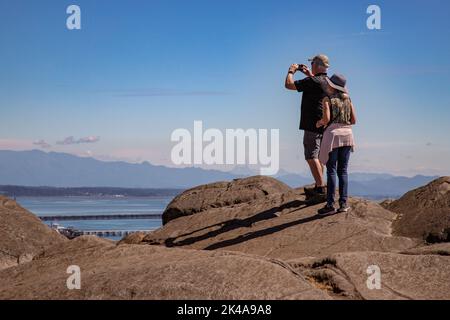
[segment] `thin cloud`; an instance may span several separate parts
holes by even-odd
[[[77,143],[95,143],[99,141],[100,139],[100,137],[96,136],[87,136],[89,137],[84,137],[79,139]]]
[[[51,145],[46,142],[46,141],[41,139],[41,140],[34,141],[33,144],[34,145],[38,146],[45,149],[51,148]]]
[[[79,139],[76,139],[72,136],[67,137],[61,141],[57,141],[56,144],[61,145],[71,145],[78,144],[91,143],[95,143],[99,141],[100,139],[101,138],[97,136],[93,136],[83,137]]]

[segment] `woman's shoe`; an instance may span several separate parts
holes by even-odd
[[[351,209],[349,205],[346,203],[340,203],[340,206],[338,210],[339,213],[343,213],[347,212]]]

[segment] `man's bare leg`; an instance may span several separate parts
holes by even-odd
[[[316,184],[316,187],[320,187],[325,186],[325,184],[323,180],[323,167],[319,160],[317,159],[311,159],[307,160],[307,161],[314,179]]]

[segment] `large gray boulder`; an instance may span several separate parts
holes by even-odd
[[[290,191],[290,187],[274,178],[258,176],[242,179],[236,179],[230,182],[218,182],[199,186],[185,191],[173,199],[166,209],[163,214],[163,224],[167,224],[170,221],[180,217],[191,215],[209,209],[249,202],[253,200],[263,198],[269,195]]]

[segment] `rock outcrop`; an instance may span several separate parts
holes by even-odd
[[[14,201],[3,196],[0,196],[0,270],[23,263],[30,261],[34,256],[43,250],[56,244],[60,244],[67,240],[67,239],[49,228],[44,224],[34,215],[23,208]]]
[[[152,244],[191,249],[236,251],[281,259],[309,256],[319,256],[338,252],[361,251],[385,251],[392,252],[401,251],[417,246],[421,241],[391,234],[391,226],[397,215],[370,201],[359,199],[351,199],[350,203],[353,209],[348,213],[321,218],[316,215],[317,211],[323,204],[311,205],[306,200],[302,189],[289,189],[283,192],[272,193],[236,204],[230,203],[215,207],[206,207],[200,211],[172,220],[161,228],[144,236],[133,236],[125,238],[121,243]],[[241,194],[241,189],[250,192],[244,178],[243,181],[231,182],[229,186],[237,194]],[[193,196],[198,203],[208,203],[210,192],[197,193]],[[187,199],[192,191],[188,191],[178,198]],[[181,212],[184,208],[180,202],[174,200]],[[273,179],[260,177],[259,180],[268,179],[271,183]],[[203,190],[207,190],[207,186],[202,186]]]
[[[387,205],[388,209],[399,214],[398,218],[393,225],[395,234],[410,237],[422,238],[431,243],[440,242],[450,242],[450,177],[443,177],[434,181],[427,185],[411,191],[407,193],[399,199]]]
[[[448,215],[448,178],[442,178],[395,201],[379,204],[367,200],[350,198],[351,212],[318,218],[315,211],[322,206],[306,200],[302,188],[292,189],[272,178],[254,177],[201,186],[186,191],[172,201],[165,212],[165,224],[159,229],[149,233],[134,233],[118,243],[93,237],[82,237],[69,241],[62,240],[33,216],[26,229],[22,224],[16,203],[6,201],[0,212],[1,217],[10,215],[9,248],[16,248],[15,255],[33,252],[28,258],[30,262],[0,270],[0,299],[450,299],[450,243],[429,244],[421,237],[424,231],[429,233],[446,228],[445,219]],[[81,271],[81,290],[68,290],[66,269],[71,265],[78,265]],[[42,239],[43,245],[34,244],[34,252],[16,243],[30,243],[32,237]],[[374,285],[371,276],[379,272],[379,287]]]

